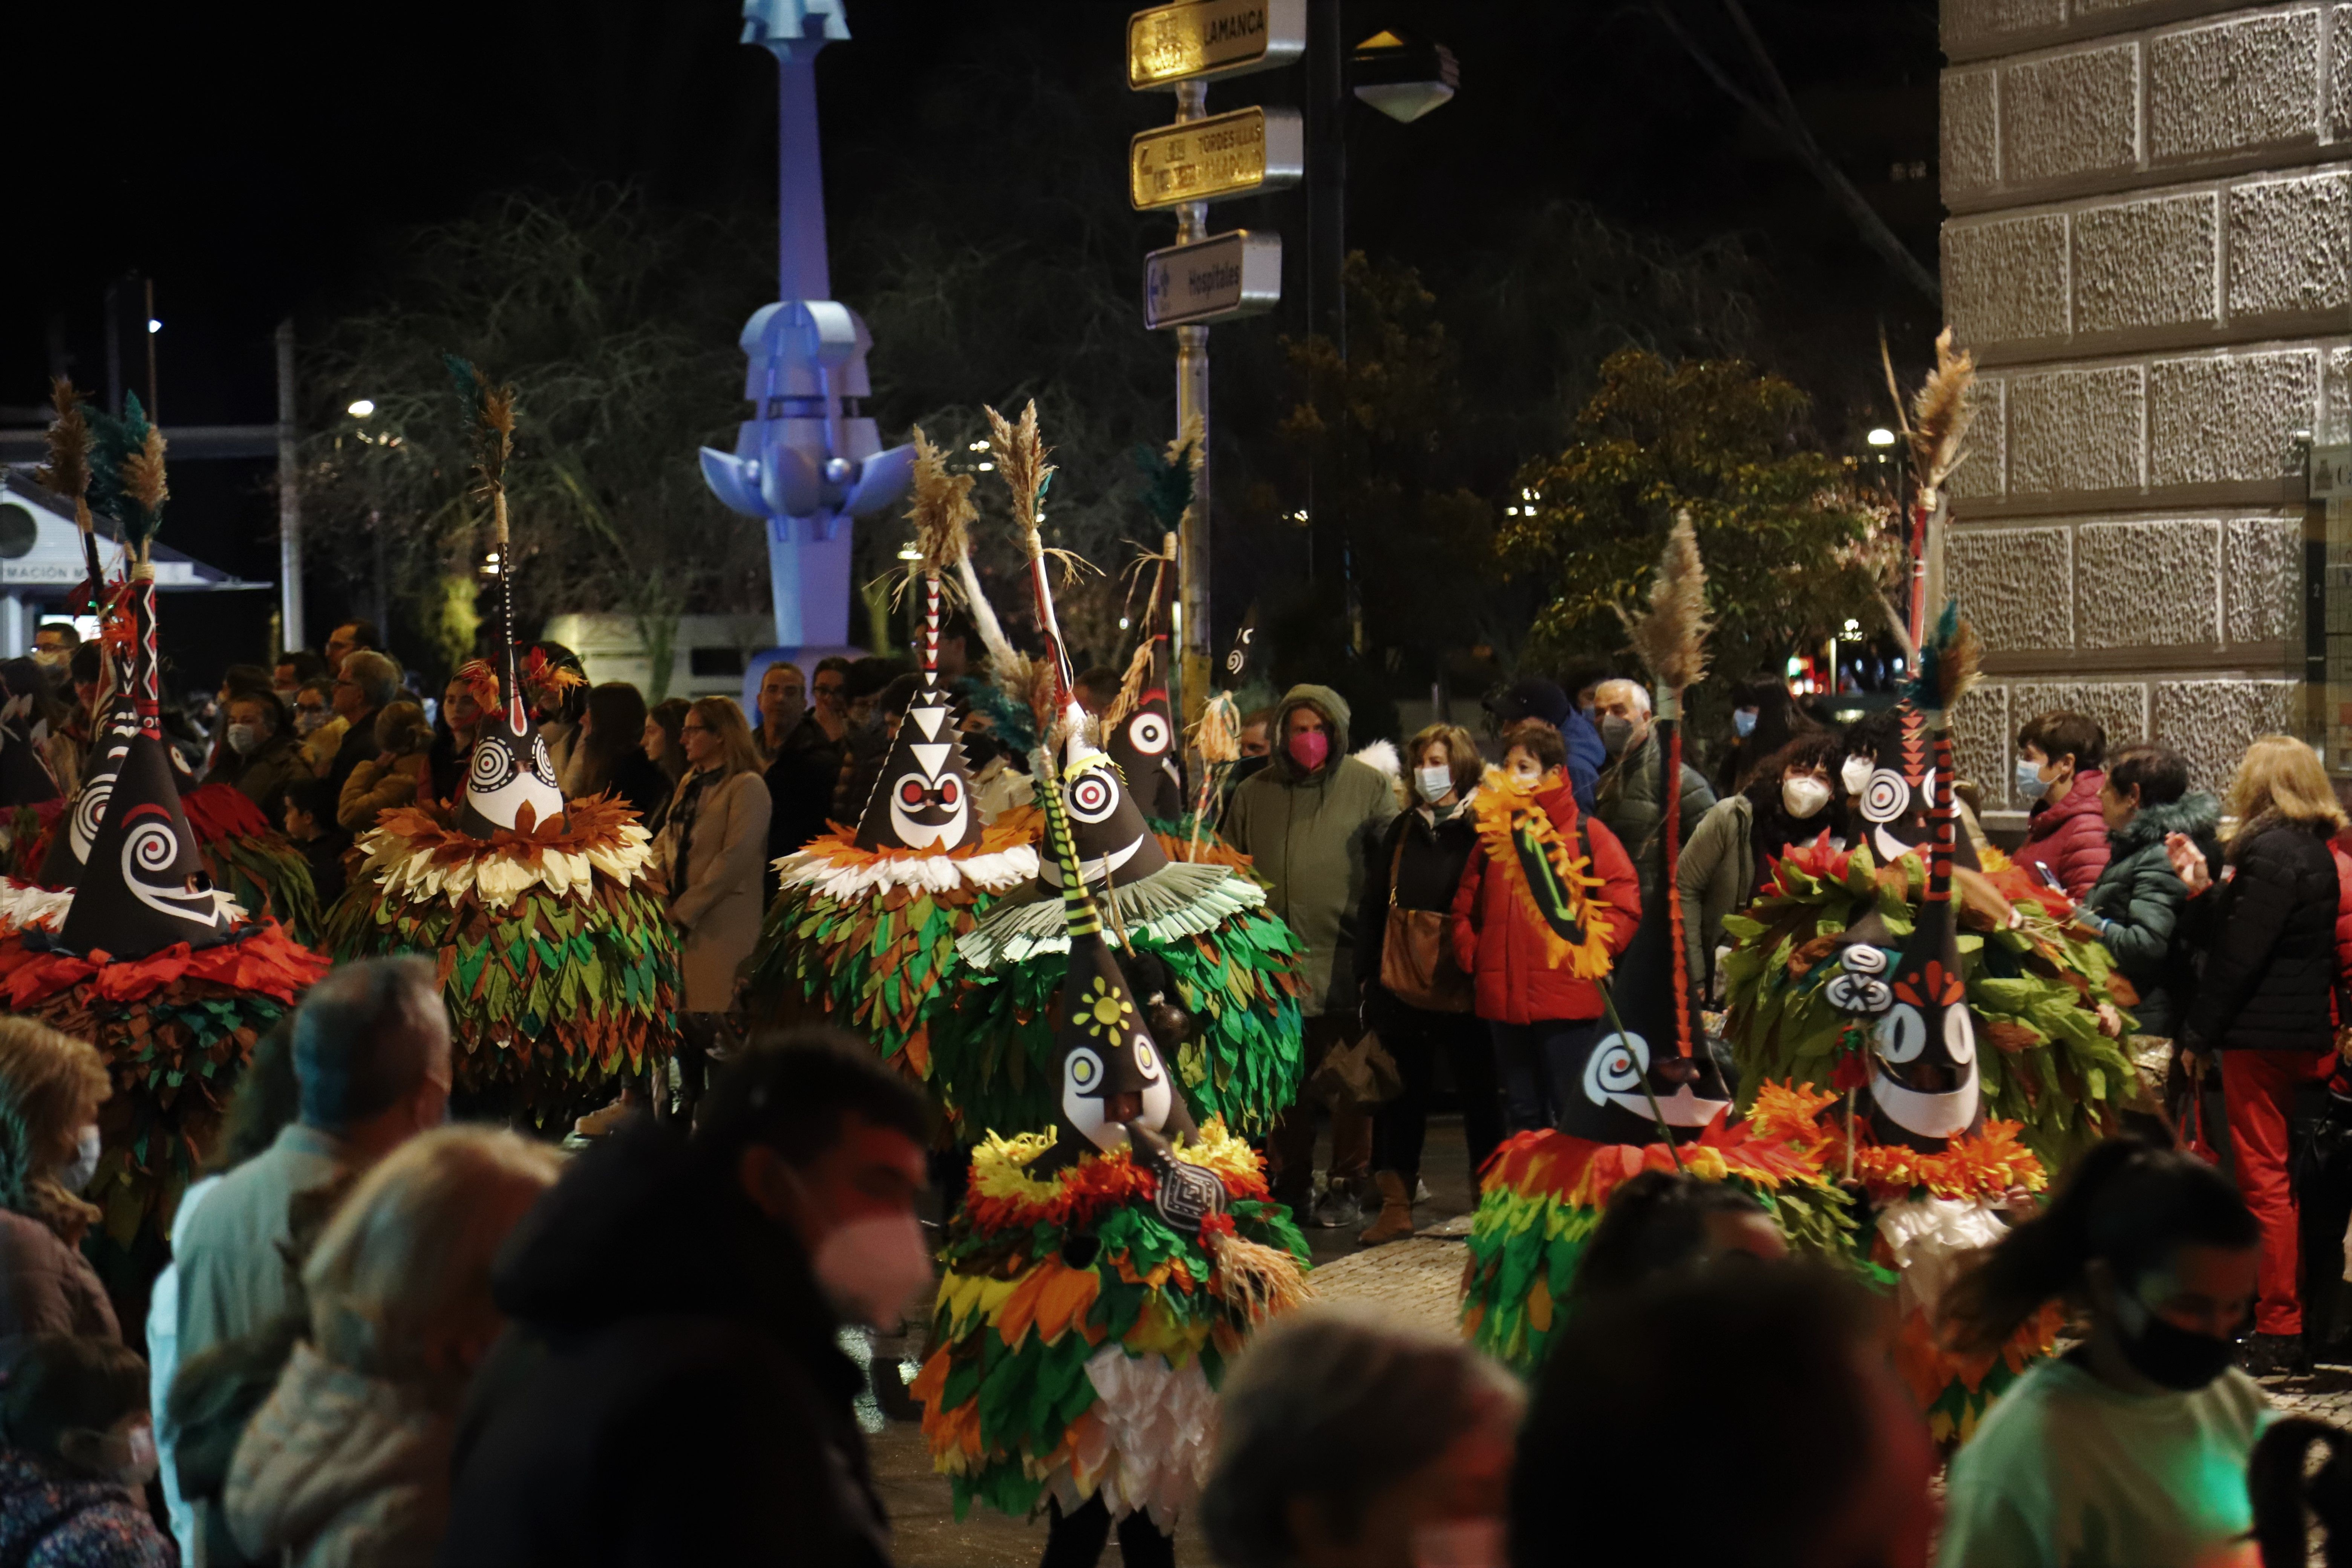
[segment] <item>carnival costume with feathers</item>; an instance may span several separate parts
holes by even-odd
[[[1795,1248],[1846,1262],[1853,1253],[1853,1224],[1820,1156],[1827,1136],[1815,1119],[1831,1096],[1776,1090],[1745,1120],[1731,1121],[1732,1095],[1700,1025],[1696,988],[1687,972],[1675,873],[1682,829],[1671,788],[1663,831],[1665,899],[1651,904],[1611,973],[1606,923],[1613,915],[1588,894],[1597,885],[1578,847],[1567,841],[1529,790],[1493,778],[1473,802],[1490,874],[1505,876],[1549,931],[1553,962],[1601,988],[1608,1016],[1571,1083],[1559,1090],[1568,1105],[1559,1128],[1521,1132],[1504,1142],[1481,1173],[1480,1201],[1468,1242],[1461,1312],[1465,1333],[1485,1351],[1529,1375],[1546,1357],[1589,1241],[1615,1187],[1642,1170],[1676,1170],[1743,1187],[1759,1199]],[[1682,691],[1703,677],[1704,573],[1687,516],[1676,520],[1654,584],[1649,612],[1630,623],[1634,643],[1654,677],[1657,739],[1669,780],[1681,769],[1679,718]]]
[[[1178,562],[1178,530],[1193,500],[1202,445],[1197,425],[1173,443],[1164,458],[1141,447],[1134,457],[1146,479],[1144,504],[1162,531],[1160,551],[1139,558],[1137,568],[1150,574],[1142,634],[1116,698],[1104,717],[1105,746],[1148,824],[1160,833],[1186,837],[1186,804],[1178,733],[1170,700],[1171,595]]]
[[[327,921],[329,941],[339,959],[414,952],[434,955],[453,1028],[455,1085],[463,1093],[550,1124],[608,1100],[619,1078],[664,1066],[674,1047],[680,983],[677,951],[648,837],[634,809],[609,795],[566,803],[530,713],[526,689],[576,682],[576,673],[551,668],[538,650],[519,667],[511,631],[510,546],[503,472],[513,440],[512,388],[490,386],[472,365],[448,361],[477,432],[478,493],[489,500],[500,567],[495,701],[486,706],[457,801],[387,810],[357,845],[365,859]]]
[[[1113,762],[1087,738],[1087,719],[1071,697],[1071,668],[1056,620],[1037,512],[1051,474],[1032,404],[1016,427],[989,410],[1000,469],[1011,489],[1047,651],[1032,678],[1033,701],[1058,741],[1032,755],[1036,778],[1055,777],[1071,827],[1079,875],[1129,954],[1129,973],[1171,1037],[1176,1081],[1198,1118],[1219,1117],[1246,1136],[1265,1131],[1296,1091],[1302,1040],[1303,948],[1287,924],[1265,907],[1265,892],[1232,852],[1204,845],[1198,860],[1184,858],[1184,841],[1150,829]],[[966,1129],[1038,1125],[1048,1112],[1055,1047],[1049,1015],[1069,939],[1060,906],[1068,872],[1049,858],[1036,881],[998,901],[956,945],[974,985],[957,1007],[954,1038],[934,1040],[934,1073]]]
[[[1007,1139],[992,1131],[973,1152],[970,1186],[949,1230],[928,1358],[912,1386],[935,1467],[950,1477],[959,1519],[974,1500],[1019,1518],[1056,1499],[1066,1513],[1098,1494],[1116,1519],[1140,1509],[1165,1533],[1196,1498],[1216,1442],[1216,1393],[1226,1363],[1265,1318],[1304,1300],[1306,1245],[1284,1206],[1271,1199],[1258,1158],[1218,1120],[1196,1128],[1168,1058],[1108,940],[1084,877],[1058,778],[1049,770],[1038,778],[1066,926],[1055,1056],[1045,1082],[1051,1105],[1028,1131]]]
[[[961,965],[954,942],[997,898],[1038,876],[1031,812],[983,824],[961,743],[956,709],[937,671],[943,575],[967,557],[972,479],[948,473],[944,456],[918,428],[914,519],[921,562],[916,590],[923,595],[922,679],[856,827],[838,827],[774,863],[781,883],[747,973],[746,1013],[770,1024],[827,1019],[871,1041],[883,1059],[921,1082],[932,1077],[932,1032],[955,1028]]]
[[[102,1159],[85,1194],[103,1215],[100,1266],[117,1292],[143,1284],[161,1262],[170,1218],[256,1041],[329,966],[326,958],[292,940],[275,919],[253,916],[213,884],[160,737],[152,545],[167,496],[163,439],[131,396],[121,419],[81,411],[60,383],[58,425],[52,429],[52,482],[85,482],[123,541],[129,575],[124,595],[135,625],[129,692],[105,738],[110,764],[104,790],[81,792],[74,816],[89,817],[85,861],[70,891],[11,883],[0,894],[0,1011],[31,1017],[96,1046],[108,1063],[115,1091],[100,1109]]]
[[[1954,603],[1921,649],[1903,733],[1901,768],[1874,772],[1863,805],[1874,847],[1904,853],[1882,870],[1869,845],[1843,855],[1822,845],[1790,851],[1751,910],[1727,921],[1731,1029],[1745,1079],[1810,1086],[1843,1093],[1828,1155],[1875,1208],[1873,1260],[1895,1273],[1903,1319],[1896,1360],[1940,1443],[1966,1441],[1990,1404],[2036,1357],[2049,1352],[2062,1314],[2048,1308],[1995,1353],[1960,1356],[1945,1350],[1933,1323],[1938,1301],[1967,1252],[2001,1238],[2009,1194],[2044,1188],[2052,1163],[2100,1131],[2131,1068],[2089,999],[2105,973],[2080,968],[2038,902],[2013,908],[2003,894],[2023,879],[1956,868],[1949,710],[1974,682],[1979,647]],[[2036,1122],[1998,1119],[2007,1101],[2040,1117]]]

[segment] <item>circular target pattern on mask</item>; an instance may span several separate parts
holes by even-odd
[[[1160,1075],[1160,1065],[1155,1047],[1146,1036],[1139,1034],[1132,1042],[1132,1051],[1141,1076],[1149,1082],[1156,1082]]]
[[[1096,767],[1083,773],[1068,785],[1067,803],[1071,815],[1079,821],[1091,825],[1098,825],[1108,819],[1118,805],[1119,792],[1117,784],[1103,768]]]
[[[1903,774],[1892,769],[1879,768],[1873,772],[1862,795],[1861,809],[1865,819],[1874,823],[1888,822],[1901,816],[1911,805],[1911,788]]]
[[[509,749],[503,745],[482,743],[473,747],[467,771],[468,786],[481,792],[494,792],[510,784],[519,773],[518,762]]]
[[[1897,1005],[1880,1020],[1874,1032],[1876,1052],[1891,1063],[1905,1064],[1916,1060],[1925,1049],[1927,1034],[1926,1022],[1919,1009],[1910,1003]]]
[[[1638,1089],[1650,1062],[1650,1051],[1642,1036],[1612,1032],[1597,1042],[1588,1058],[1582,1082],[1588,1099],[1596,1104],[1606,1104],[1605,1095],[1629,1093]]]
[[[543,736],[534,733],[532,738],[531,770],[537,779],[551,789],[560,786]]]
[[[1091,1092],[1097,1089],[1103,1079],[1103,1068],[1100,1057],[1090,1047],[1079,1047],[1071,1050],[1065,1065],[1066,1079],[1071,1087],[1082,1092]]]
[[[1127,734],[1129,744],[1140,754],[1150,756],[1164,755],[1171,742],[1171,726],[1167,716],[1157,711],[1148,710],[1136,713],[1128,722]]]

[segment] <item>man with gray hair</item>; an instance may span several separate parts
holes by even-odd
[[[374,731],[377,714],[398,696],[401,687],[401,668],[393,659],[373,649],[358,649],[345,656],[332,689],[333,710],[348,723],[343,741],[325,775],[339,795],[344,784],[362,763],[378,755],[381,750]]]
[[[1612,678],[1595,687],[1595,717],[1610,765],[1601,775],[1595,793],[1596,816],[1621,841],[1636,869],[1643,908],[1650,908],[1665,894],[1664,822],[1668,788],[1678,789],[1679,837],[1686,843],[1701,817],[1717,803],[1714,792],[1700,773],[1685,762],[1675,786],[1666,783],[1664,748],[1655,742],[1650,691],[1637,681]]]
[[[273,1321],[292,1304],[289,1208],[298,1195],[357,1175],[410,1137],[444,1121],[451,1077],[449,1029],[432,961],[405,955],[357,962],[334,969],[306,994],[294,1021],[294,1060],[299,1110],[269,1149],[230,1172],[189,1218],[175,1258],[179,1274],[178,1354],[184,1366],[210,1346],[249,1333]]]

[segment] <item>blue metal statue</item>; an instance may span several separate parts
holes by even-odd
[[[839,648],[848,642],[852,518],[877,514],[900,502],[912,484],[913,447],[881,448],[877,425],[861,408],[870,391],[866,364],[871,336],[856,313],[830,298],[814,60],[827,42],[849,37],[842,0],[743,0],[744,42],[770,48],[780,64],[780,300],[751,315],[739,341],[749,360],[745,388],[755,416],[741,425],[734,454],[700,449],[705,481],[725,506],[767,521],[776,641],[785,650]]]

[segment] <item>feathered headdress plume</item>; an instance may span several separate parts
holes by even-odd
[[[909,516],[914,525],[921,571],[942,576],[969,553],[969,525],[978,515],[970,496],[975,482],[972,475],[950,473],[945,454],[932,444],[919,426],[912,430],[917,452]]]
[[[1697,684],[1706,675],[1705,640],[1711,628],[1706,608],[1706,571],[1696,545],[1694,523],[1686,510],[1678,513],[1664,550],[1650,591],[1649,608],[1636,616],[1621,612],[1633,647],[1663,692],[1679,692]]]
[[[1954,348],[1952,330],[1947,326],[1936,339],[1937,362],[1907,407],[1895,382],[1890,356],[1882,338],[1882,359],[1897,418],[1910,451],[1917,486],[1923,493],[1937,493],[1963,458],[1962,440],[1974,415],[1970,395],[1976,370],[1972,353]]]
[[[1141,502],[1165,533],[1178,531],[1193,502],[1202,456],[1202,422],[1197,415],[1188,420],[1181,433],[1156,455],[1148,445],[1139,444],[1133,450],[1133,461],[1145,479]]]
[[[1906,692],[1922,711],[1933,716],[1947,712],[1979,682],[1982,652],[1982,640],[1955,598],[1948,601],[1919,652],[1915,677]]]
[[[124,414],[119,419],[93,408],[89,417],[95,432],[95,456],[89,471],[96,510],[113,519],[132,558],[143,562],[150,558],[152,539],[160,528],[162,510],[169,496],[165,472],[165,439],[161,431],[149,423],[136,394],[126,394]]]
[[[48,461],[36,471],[37,481],[52,493],[73,503],[77,524],[85,535],[94,528],[88,500],[90,479],[90,430],[78,395],[68,379],[56,376],[52,383],[52,399],[57,414],[47,430]]]
[[[511,385],[492,386],[472,363],[457,354],[444,354],[444,362],[460,396],[471,415],[475,458],[474,468],[480,479],[477,493],[493,501],[497,520],[502,528],[505,521],[504,468],[511,453],[514,427],[514,391]]]

